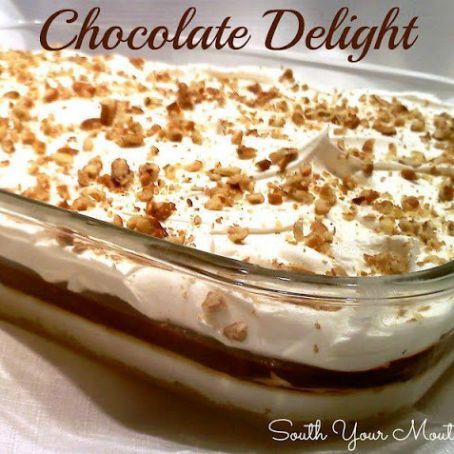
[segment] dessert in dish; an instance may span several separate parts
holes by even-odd
[[[0,59],[0,187],[9,192],[82,214],[135,232],[280,272],[293,271],[334,279],[349,276],[362,278],[419,271],[449,263],[454,258],[453,171],[454,122],[452,107],[428,96],[359,90],[323,89],[301,81],[292,71],[251,68],[232,71],[208,66],[175,67],[120,56],[90,57],[74,53],[4,52]],[[454,311],[452,279],[431,297],[386,294],[377,284],[359,286],[353,299],[308,292],[280,297],[201,275],[154,260],[151,247],[149,259],[75,234],[62,225],[48,226],[3,208],[0,198],[0,287],[1,313],[32,324],[166,382],[177,382],[215,402],[259,413],[304,419],[359,418],[395,410],[417,401],[452,362]]]

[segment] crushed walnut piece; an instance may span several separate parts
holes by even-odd
[[[153,236],[159,238],[163,238],[169,235],[166,230],[157,219],[150,217],[136,215],[131,217],[127,222],[127,226],[129,229],[137,231],[141,233]]]
[[[223,310],[227,307],[226,303],[222,294],[214,291],[210,291],[207,295],[201,306],[203,311],[207,314],[217,313]]]
[[[233,243],[237,244],[241,244],[246,238],[249,234],[249,230],[247,228],[243,228],[238,226],[233,226],[228,228],[228,237]]]
[[[311,225],[311,231],[308,235],[304,237],[305,244],[309,247],[325,254],[329,252],[330,245],[333,240],[333,235],[324,224],[320,221],[314,221]]]
[[[243,145],[239,145],[237,149],[238,157],[243,160],[251,159],[255,158],[256,154],[257,154],[257,150],[251,147],[248,147]]]
[[[246,339],[248,334],[248,330],[247,326],[245,322],[239,321],[241,322],[236,322],[224,327],[223,332],[224,336],[231,340],[239,342],[244,342]]]
[[[99,156],[97,156],[89,160],[89,161],[82,169],[78,171],[78,182],[80,186],[87,186],[98,177],[102,169],[103,165],[101,160]]]
[[[131,183],[133,178],[133,173],[130,169],[128,164],[126,160],[121,158],[117,158],[112,162],[111,167],[111,178],[113,182],[117,187],[124,188],[128,187]]]
[[[150,200],[147,204],[146,209],[146,213],[151,216],[162,222],[168,219],[176,209],[175,203],[169,202],[155,202],[154,200]]]
[[[401,274],[407,272],[409,267],[408,259],[399,254],[397,254],[390,252],[382,252],[378,254],[372,255],[364,254],[364,259],[368,266],[379,272],[386,275],[393,274]]]

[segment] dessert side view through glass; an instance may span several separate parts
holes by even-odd
[[[454,315],[454,208],[453,201],[454,107],[432,96],[418,93],[320,87],[293,69],[248,67],[223,68],[212,65],[172,65],[117,55],[89,56],[73,52],[1,51],[0,57],[0,315],[192,394],[200,395],[215,403],[270,417],[275,416],[303,420],[358,419],[382,415],[415,404],[452,363]]]

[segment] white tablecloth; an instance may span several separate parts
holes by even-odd
[[[0,322],[0,453],[44,453],[113,453],[235,451],[274,452],[278,449],[293,451],[306,451],[341,452],[348,444],[341,440],[333,443],[295,442],[286,446],[274,441],[265,424],[254,425],[250,422],[183,399],[61,347],[52,342],[4,322]],[[380,427],[384,431],[390,431],[395,427],[405,427],[403,422],[411,416],[420,421],[427,417],[430,430],[454,420],[454,371],[453,369],[415,411],[389,422],[388,427]],[[422,439],[416,442],[411,438],[405,442],[360,443],[357,452],[380,452],[386,446],[386,452],[454,453],[453,442],[428,442]]]

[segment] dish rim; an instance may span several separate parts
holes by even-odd
[[[92,242],[104,244],[115,250],[123,251],[127,254],[173,266],[188,274],[197,275],[231,286],[245,288],[257,292],[284,296],[289,300],[293,298],[306,298],[318,300],[328,300],[333,303],[341,301],[395,301],[402,302],[424,296],[433,296],[454,290],[454,260],[442,265],[419,271],[394,275],[349,277],[329,276],[268,268],[211,253],[150,236],[105,222],[80,213],[61,208],[0,189],[0,212],[10,216],[18,216],[23,219],[30,219],[51,229],[80,237]],[[344,295],[336,295],[344,290]]]

